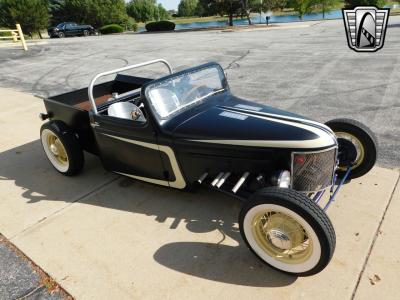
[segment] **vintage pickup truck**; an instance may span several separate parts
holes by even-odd
[[[374,165],[377,154],[376,140],[370,130],[358,122],[346,119],[336,119],[323,124],[298,115],[235,97],[230,91],[223,69],[216,63],[210,63],[174,73],[170,65],[164,60],[159,59],[102,73],[95,76],[87,89],[82,89],[44,99],[47,113],[41,113],[41,120],[50,120],[43,125],[40,132],[44,151],[55,169],[64,175],[75,175],[82,170],[84,163],[84,150],[99,156],[105,169],[125,176],[163,186],[184,190],[200,185],[228,194],[244,202],[238,221],[241,234],[248,246],[262,261],[279,270],[299,276],[306,276],[318,273],[326,267],[334,252],[336,239],[334,229],[326,212],[343,184],[368,172]],[[156,63],[164,64],[169,71],[169,75],[156,79],[138,77],[119,74],[125,71]],[[95,85],[98,78],[117,73],[114,80]],[[324,193],[328,194],[327,201],[320,201]]]

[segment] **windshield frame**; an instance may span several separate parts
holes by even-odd
[[[147,83],[142,87],[142,97],[145,99],[146,105],[149,109],[154,117],[158,122],[160,124],[170,120],[184,112],[190,109],[190,107],[195,107],[202,103],[204,103],[204,99],[211,97],[216,94],[228,91],[229,87],[224,70],[218,63],[214,62],[210,62],[202,65],[180,71],[167,76],[165,76]],[[165,117],[161,117],[152,105],[151,100],[148,96],[148,89],[167,80],[182,76],[182,75],[194,73],[211,68],[217,68],[221,76],[222,76],[221,81],[222,88],[216,91],[211,92],[207,94],[202,97],[185,104],[185,105],[176,109],[170,113]]]

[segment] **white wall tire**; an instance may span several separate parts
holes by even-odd
[[[375,136],[371,130],[360,122],[350,119],[335,119],[327,122],[326,125],[330,127],[335,134],[338,141],[339,163],[339,167],[336,173],[341,179],[346,172],[349,165],[353,164],[348,180],[349,180],[363,176],[371,170],[375,164],[378,156],[378,143]],[[354,161],[349,161],[349,150],[345,143],[349,143],[352,144],[355,150],[356,154]]]
[[[333,254],[335,246],[335,236],[333,227],[325,213],[305,195],[289,189],[267,188],[257,192],[243,207],[239,217],[240,233],[249,247],[261,260],[274,268],[284,272],[299,276],[307,276],[315,274],[324,269],[329,262]]]
[[[60,138],[52,131],[48,129],[44,129],[41,134],[41,139],[43,147],[48,159],[52,164],[59,172],[64,173],[68,171],[69,167],[69,160],[65,148],[60,141]]]
[[[43,148],[46,155],[53,167],[59,172],[65,175],[69,176],[77,174],[82,170],[84,162],[84,155],[78,140],[72,132],[68,130],[67,126],[60,122],[49,122],[42,125],[40,134]]]

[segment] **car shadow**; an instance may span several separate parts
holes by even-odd
[[[153,255],[154,260],[165,267],[189,275],[214,281],[238,285],[258,287],[273,287],[291,285],[297,278],[277,271],[266,265],[253,255],[243,241],[238,230],[237,217],[241,206],[240,202],[229,197],[206,189],[200,189],[195,192],[185,192],[144,183],[108,173],[103,170],[97,157],[87,155],[83,173],[75,177],[66,177],[59,174],[53,169],[44,154],[39,140],[0,153],[0,181],[6,180],[13,181],[15,185],[21,188],[21,197],[14,198],[25,200],[26,205],[34,205],[41,201],[63,201],[67,203],[78,201],[86,204],[118,210],[135,214],[140,214],[154,218],[154,221],[168,226],[167,230],[183,230],[195,236],[198,241],[198,236],[204,233],[212,233],[212,240],[208,234],[203,242],[190,240],[178,241],[180,237],[177,233],[177,241],[160,245]],[[97,188],[97,192],[91,193],[89,189]]]

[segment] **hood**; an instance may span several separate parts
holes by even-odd
[[[317,149],[329,147],[336,145],[337,143],[333,133],[326,125],[279,110],[255,103],[247,102],[237,102],[230,106],[213,106],[195,115],[183,122],[175,128],[174,133],[175,138],[204,143],[259,147],[303,149]]]

